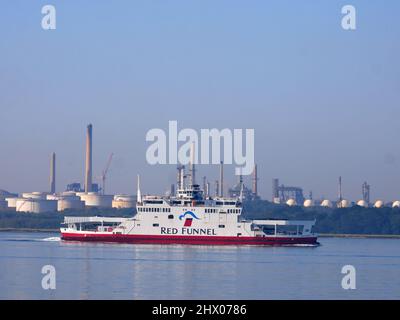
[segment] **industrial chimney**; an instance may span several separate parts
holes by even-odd
[[[257,166],[255,163],[253,171],[253,189],[252,191],[255,197],[256,196],[257,198],[258,194],[258,181],[257,170]]]
[[[56,181],[55,183],[56,175],[55,171],[56,169],[56,154],[53,152],[51,156],[50,169],[50,192],[51,194],[55,194],[56,190]]]
[[[220,171],[219,188],[219,196],[222,197],[223,197],[224,193],[223,186],[223,161],[221,161],[220,164]]]
[[[87,125],[86,146],[86,152],[85,171],[85,192],[87,193],[92,191],[92,124]]]
[[[342,192],[342,177],[340,176],[339,175],[338,191],[338,199],[340,203],[343,199]]]

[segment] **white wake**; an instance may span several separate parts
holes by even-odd
[[[61,238],[59,237],[50,237],[46,238],[40,240],[42,241],[61,241]]]

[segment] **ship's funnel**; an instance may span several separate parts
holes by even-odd
[[[86,151],[85,172],[85,192],[88,193],[88,192],[92,192],[92,126],[90,123],[87,127],[86,144]]]
[[[53,194],[56,192],[56,172],[55,174],[56,166],[56,154],[53,152],[51,156],[50,169],[50,193]]]

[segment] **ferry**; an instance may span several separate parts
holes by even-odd
[[[260,220],[250,220],[243,217],[242,212],[242,193],[237,199],[231,198],[206,196],[194,179],[194,166],[192,166],[190,183],[186,185],[184,179],[185,175],[180,173],[181,179],[174,195],[164,196],[141,196],[139,177],[138,182],[136,214],[132,217],[126,218],[102,217],[65,217],[61,230],[61,239],[68,241],[88,241],[143,244],[177,244],[200,245],[243,245],[294,246],[318,246],[317,235],[311,231],[316,221],[290,220],[276,220],[272,219]]]

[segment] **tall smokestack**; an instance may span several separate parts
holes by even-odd
[[[259,195],[258,194],[258,181],[257,170],[257,166],[255,163],[253,171],[253,189],[252,191],[255,196]]]
[[[51,156],[50,169],[50,190],[51,194],[54,194],[56,191],[56,172],[55,174],[56,168],[56,154],[53,152]]]
[[[338,193],[338,197],[339,201],[342,201],[343,200],[342,191],[342,178],[343,177],[339,176]]]
[[[224,193],[223,186],[223,161],[221,161],[220,164],[220,172],[219,187],[220,191],[219,189],[219,196],[222,197],[223,197]]]
[[[275,178],[274,178],[272,182],[272,201],[274,202],[279,200],[279,179]]]
[[[85,192],[87,193],[92,191],[92,124],[87,125],[86,146],[86,153],[85,172]]]

